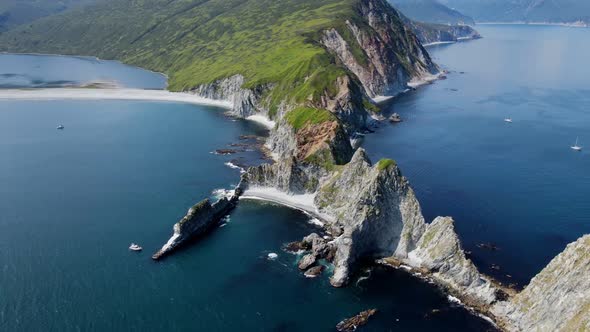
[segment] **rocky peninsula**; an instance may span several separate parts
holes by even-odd
[[[214,203],[206,200],[196,205],[176,224],[171,238],[153,258],[159,259],[213,228],[238,202],[241,194],[269,188],[281,193],[281,197],[305,197],[305,204],[297,204],[322,219],[329,240],[307,239],[303,248],[308,252],[299,267],[310,275],[320,273],[321,267],[309,272],[321,258],[335,265],[329,282],[336,287],[345,286],[362,260],[376,260],[392,266],[403,266],[420,272],[466,304],[487,315],[505,330],[584,330],[589,328],[590,298],[588,291],[588,237],[582,238],[557,257],[519,294],[504,289],[480,273],[464,253],[450,217],[439,217],[431,222],[426,221],[411,186],[393,159],[370,161],[364,150],[353,143],[359,135],[368,132],[374,123],[388,118],[374,101],[384,96],[394,96],[421,82],[435,79],[441,72],[421,43],[441,39],[442,32],[434,32],[434,39],[418,38],[418,31],[384,0],[280,0],[280,6],[270,6],[263,0],[225,1],[227,8],[211,1],[200,3],[172,2],[138,8],[142,3],[115,0],[78,15],[62,15],[20,28],[0,36],[0,44],[4,50],[19,52],[31,51],[67,54],[90,54],[109,59],[113,58],[165,73],[171,78],[169,88],[231,105],[230,115],[243,118],[256,117],[274,125],[266,144],[275,159],[274,163],[248,168],[233,194]],[[94,20],[87,17],[113,12],[110,5],[129,15],[127,24],[121,26],[119,17]],[[84,35],[71,31],[83,28],[93,32],[90,39],[72,40],[73,36]],[[99,25],[88,27],[87,22],[94,22]]]

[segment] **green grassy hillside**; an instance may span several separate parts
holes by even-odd
[[[281,105],[289,105],[284,109],[294,109],[285,121],[306,138],[298,141],[304,157],[325,148],[326,142],[339,141],[334,145],[350,144],[341,127],[357,129],[365,124],[366,111],[374,112],[378,109],[368,98],[363,86],[366,82],[382,84],[402,85],[414,76],[435,68],[426,52],[392,7],[383,0],[104,0],[94,5],[41,19],[31,24],[14,29],[0,35],[0,51],[48,53],[97,56],[104,59],[113,59],[168,74],[170,90],[185,91],[238,74],[244,77],[243,87],[256,93],[257,110],[265,110],[274,119]],[[329,50],[324,45],[327,30],[336,31],[335,44],[346,46]],[[363,82],[351,68],[364,75]],[[387,70],[381,74],[377,68]]]
[[[238,73],[244,75],[248,85],[281,81],[287,76],[307,75],[315,67],[322,66],[329,67],[329,60],[325,56],[325,51],[313,42],[314,35],[324,27],[338,25],[342,17],[352,17],[352,0],[321,0],[315,1],[285,0],[281,1],[271,0],[111,0],[84,10],[79,10],[43,19],[0,36],[0,47],[5,51],[26,51],[97,56],[106,59],[115,59],[170,74],[170,89],[182,90]]]

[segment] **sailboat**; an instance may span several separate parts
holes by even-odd
[[[578,138],[577,136],[575,144],[572,147],[571,145],[571,149],[576,151],[580,151],[582,150],[582,146],[579,146],[578,143]]]

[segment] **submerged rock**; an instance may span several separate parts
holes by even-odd
[[[295,242],[291,242],[285,245],[284,249],[287,251],[294,253],[296,253],[299,251],[304,250],[308,250],[309,248],[310,247],[306,247],[303,243],[298,241],[293,241]]]
[[[389,121],[393,123],[397,123],[402,122],[402,120],[399,114],[398,113],[394,113],[389,117]]]
[[[371,316],[373,316],[377,311],[377,309],[370,309],[365,311],[364,311],[353,317],[344,320],[337,324],[336,329],[341,332],[349,332],[356,331],[358,327],[366,324]]]

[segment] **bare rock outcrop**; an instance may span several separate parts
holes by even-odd
[[[415,196],[406,179],[402,177],[397,165],[391,160],[373,166],[363,149],[358,149],[349,164],[345,166],[323,185],[316,196],[315,202],[322,212],[333,216],[335,221],[329,226],[342,228],[344,233],[334,240],[337,249],[334,261],[335,269],[331,282],[334,286],[343,286],[348,280],[350,269],[360,258],[379,258],[394,255],[405,257],[409,251],[414,250],[426,224]]]
[[[493,307],[492,312],[503,321],[505,329],[512,331],[590,331],[590,235],[586,235],[568,245],[565,250],[553,259],[540,273],[535,276],[524,290],[508,301],[498,303]]]
[[[242,193],[242,187],[239,185],[234,191],[231,197],[224,197],[212,204],[209,199],[205,199],[191,207],[183,218],[173,226],[173,234],[166,244],[151,257],[155,260],[160,260],[174,251],[189,241],[199,236],[204,234],[220,223],[221,219],[235,208]]]

